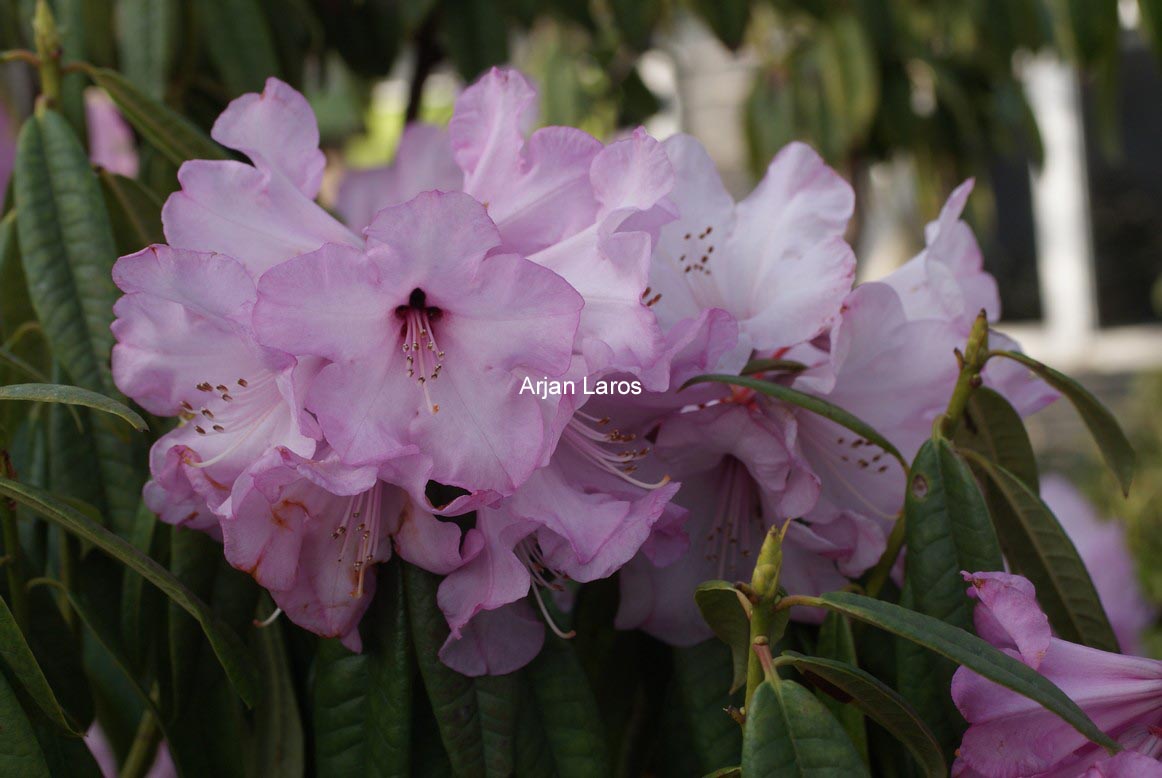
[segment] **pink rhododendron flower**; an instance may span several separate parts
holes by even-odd
[[[743,348],[770,352],[798,345],[825,331],[834,322],[855,275],[855,257],[843,237],[854,207],[854,195],[849,185],[805,144],[791,143],[777,155],[753,193],[735,205],[704,148],[690,136],[678,135],[663,144],[678,176],[669,198],[678,206],[679,219],[663,227],[650,272],[650,290],[661,297],[653,307],[665,330],[708,309],[723,308],[738,320]]]
[[[1101,521],[1090,503],[1064,478],[1056,473],[1041,477],[1041,497],[1053,512],[1071,538],[1089,573],[1123,652],[1133,654],[1141,653],[1141,633],[1154,621],[1157,611],[1145,598],[1136,573],[1136,564],[1129,551],[1124,524],[1116,520]]]
[[[131,129],[121,116],[113,102],[103,90],[94,87],[85,90],[84,96],[85,114],[89,145],[89,155],[92,163],[113,173],[132,178],[137,176],[139,162],[135,139]]]
[[[961,184],[949,197],[936,221],[926,225],[926,248],[881,281],[898,291],[908,320],[936,320],[952,323],[962,342],[966,339],[976,315],[983,310],[991,323],[1000,317],[1000,296],[995,279],[983,269],[983,255],[970,227],[960,218],[975,183],[970,179]],[[985,368],[984,377],[987,384],[1005,396],[1023,416],[1031,414],[1051,403],[1058,395],[1054,390],[1017,363],[1004,359],[992,359]],[[993,331],[990,335],[990,348],[997,350],[1020,350],[1016,342],[1001,333]]]
[[[796,377],[793,387],[821,396],[865,421],[900,450],[909,462],[931,431],[933,420],[944,411],[959,371],[952,349],[963,343],[954,325],[941,319],[908,320],[898,296],[886,284],[870,283],[859,286],[846,298],[841,315],[828,340],[828,361]],[[844,428],[813,413],[793,409],[801,430],[800,441],[805,457],[823,481],[823,504],[819,511],[854,511],[872,519],[892,520],[902,507],[905,487],[902,469],[897,461],[875,445]]]
[[[179,416],[184,423],[157,441],[151,453],[152,480],[145,488],[145,501],[163,520],[218,534],[215,512],[226,501],[235,478],[272,445],[282,445],[307,457],[315,452],[317,432],[313,419],[301,412],[300,385],[317,370],[317,365],[300,363],[286,354],[258,345],[249,324],[256,288],[244,266],[229,257],[154,246],[119,260],[112,271],[115,282],[126,294],[115,304],[113,375],[119,389],[152,413],[164,416]]]
[[[738,345],[725,352],[726,338],[717,335],[712,372],[736,372],[756,349],[779,356],[827,331],[839,317],[854,274],[854,257],[842,237],[854,203],[851,188],[805,145],[791,145],[776,158],[754,193],[736,207],[706,153],[693,139],[680,135],[664,144],[679,177],[671,197],[679,207],[679,219],[663,228],[651,271],[651,286],[661,297],[653,307],[668,334],[704,328],[698,321],[721,313],[738,321]],[[659,460],[685,483],[677,501],[690,510],[690,552],[675,564],[660,568],[643,555],[622,571],[623,598],[616,623],[623,628],[640,627],[671,642],[690,644],[710,635],[693,602],[693,589],[706,578],[746,578],[767,528],[810,513],[819,499],[820,481],[803,458],[795,413],[754,392],[729,390],[719,385],[684,394],[646,397],[641,404],[674,412],[661,419],[657,450]],[[795,522],[788,531],[784,575],[789,590],[816,592],[844,585],[844,575],[857,575],[876,560],[884,544],[879,526],[856,512],[831,511],[817,523]]]
[[[332,244],[274,267],[261,277],[253,321],[261,341],[297,355],[316,355],[329,361],[308,390],[307,407],[316,414],[325,437],[341,459],[353,465],[376,464],[418,452],[431,464],[420,481],[434,480],[469,490],[511,494],[545,457],[546,431],[560,397],[544,400],[520,390],[525,377],[558,376],[568,369],[582,300],[561,277],[515,254],[486,254],[501,242],[482,205],[464,194],[428,192],[402,205],[380,211],[367,231],[367,251]]]
[[[481,615],[505,608],[531,594],[549,625],[560,634],[544,605],[542,590],[557,591],[565,579],[583,582],[608,577],[630,560],[649,539],[654,526],[662,517],[679,486],[663,477],[650,484],[638,479],[634,462],[647,452],[631,434],[608,429],[608,421],[579,411],[568,426],[549,464],[535,472],[513,495],[494,507],[477,509],[477,526],[485,537],[484,552],[447,577],[440,587],[438,600],[452,632],[440,656],[453,668],[470,675],[515,670],[535,656],[541,644],[497,645],[491,637],[501,633],[492,628],[501,615]]]
[[[807,513],[818,498],[819,482],[798,453],[795,422],[785,410],[758,397],[744,402],[724,402],[696,412],[679,414],[662,422],[655,451],[659,461],[684,482],[677,501],[691,513],[685,528],[691,541],[688,553],[675,563],[660,568],[644,555],[622,570],[622,602],[615,622],[619,628],[640,628],[676,645],[690,645],[711,636],[692,599],[696,586],[707,579],[747,579],[768,527]],[[784,573],[798,585],[811,573],[804,564],[811,551],[825,549],[838,559],[846,552],[806,525],[796,523],[787,534]],[[843,580],[829,563],[834,579]]]
[[[1107,752],[1037,703],[960,667],[952,679],[952,697],[969,725],[960,747],[954,775],[999,778],[1023,776],[1160,775],[1158,759],[1162,754],[1162,662],[1089,648],[1052,637],[1048,620],[1037,604],[1033,585],[1022,577],[1001,573],[964,573],[965,580],[971,583],[970,594],[978,600],[974,615],[977,633],[1040,672],[1080,706],[1101,729],[1129,750],[1147,758],[1125,757],[1111,759]]]
[[[517,253],[560,274],[585,298],[576,347],[585,360],[577,375],[632,370],[654,388],[665,389],[666,367],[660,362],[663,336],[648,305],[654,293],[647,294],[650,256],[660,226],[673,218],[673,209],[667,198],[673,184],[673,169],[660,145],[640,130],[628,138],[606,146],[580,129],[556,126],[542,128],[525,137],[534,116],[536,91],[517,71],[493,68],[457,99],[445,147],[442,132],[416,125],[407,129],[396,162],[386,169],[355,174],[343,186],[338,209],[357,228],[369,214],[423,188],[460,188],[485,205],[501,236],[501,251]],[[460,176],[452,172],[448,162],[458,165]],[[426,168],[412,162],[412,158],[428,162]]]
[[[380,480],[376,467],[350,468],[329,455],[318,461],[310,461],[284,448],[271,449],[238,479],[233,490],[231,513],[222,520],[226,559],[234,566],[253,575],[292,621],[320,635],[341,638],[350,649],[360,651],[361,642],[357,626],[375,591],[374,564],[390,559],[393,549],[406,560],[432,572],[447,573],[462,564],[460,529],[453,523],[443,523],[415,503],[403,489]],[[469,558],[479,550],[478,532],[469,531],[463,546]]]

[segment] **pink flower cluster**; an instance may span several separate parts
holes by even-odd
[[[1024,775],[1051,778],[1162,778],[1162,661],[1115,654],[1053,638],[1048,620],[1036,601],[1034,586],[1024,577],[998,572],[965,573],[964,578],[970,585],[969,593],[977,602],[974,613],[975,630],[984,639],[1043,674],[1076,702],[1099,728],[1121,744],[1124,749],[1113,756],[1036,703],[961,667],[952,678],[952,697],[969,725],[952,772],[959,778],[1017,778]]]
[[[844,238],[855,200],[851,188],[808,147],[795,143],[780,152],[753,193],[736,204],[701,145],[684,135],[660,143],[641,130],[608,145],[568,126],[527,131],[535,115],[536,92],[516,71],[494,70],[460,95],[449,129],[410,126],[392,167],[351,176],[340,197],[341,222],[315,203],[324,165],[314,116],[303,97],[278,80],[231,103],[213,127],[213,138],[251,161],[187,161],[163,213],[167,243],[118,260],[114,368],[117,385],[150,412],[182,419],[153,449],[146,502],[163,520],[221,537],[228,561],[257,578],[293,622],[359,648],[358,624],[375,590],[375,565],[393,554],[444,577],[437,598],[452,631],[440,657],[466,674],[506,673],[535,657],[552,622],[542,592],[621,573],[620,628],[640,628],[676,645],[709,637],[691,595],[701,580],[746,578],[766,528],[791,518],[783,580],[791,592],[815,593],[839,587],[875,563],[904,495],[901,468],[875,445],[799,408],[718,384],[677,391],[692,375],[736,373],[753,357],[793,359],[806,367],[777,379],[836,403],[868,421],[910,457],[947,402],[958,368],[953,355],[979,309],[998,315],[997,291],[970,230],[959,218],[972,184],[958,188],[926,236],[926,249],[891,277],[852,289],[856,261]],[[990,364],[986,379],[1027,413],[1053,399],[1022,368]],[[638,395],[587,394],[581,389],[617,379],[641,386]],[[522,391],[537,380],[568,387],[558,394]]]

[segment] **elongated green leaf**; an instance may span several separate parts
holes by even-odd
[[[557,774],[565,778],[610,774],[611,769],[599,710],[582,668],[570,643],[553,635],[546,635],[545,644],[540,654],[527,668],[539,714],[553,754]]]
[[[131,667],[138,669],[143,665],[150,634],[161,621],[161,614],[156,602],[144,593],[144,579],[137,575],[124,575],[122,582],[120,605],[121,636]],[[141,553],[148,557],[159,522],[143,501],[139,506],[133,529],[128,539]]]
[[[685,725],[689,729],[691,744],[699,762],[693,767],[702,772],[708,772],[721,767],[738,763],[741,746],[741,732],[739,726],[725,711],[728,706],[740,707],[742,703],[742,692],[733,695],[727,692],[732,679],[732,660],[729,652],[718,640],[710,639],[694,646],[674,649],[674,681],[677,689],[676,702]]]
[[[161,222],[162,200],[138,181],[111,173],[103,169],[98,173],[106,203],[111,219],[118,252],[123,255],[134,253],[152,244],[165,242]]]
[[[1033,700],[1060,717],[1086,737],[1102,746],[1117,751],[1120,747],[1097,727],[1077,705],[1049,680],[1024,664],[998,650],[977,636],[933,618],[893,604],[849,592],[831,592],[818,597],[820,605],[885,630],[938,653],[996,683]]]
[[[993,354],[1014,360],[1026,366],[1043,380],[1066,396],[1073,405],[1094,438],[1107,464],[1116,477],[1124,493],[1128,494],[1136,464],[1136,456],[1130,443],[1112,413],[1092,394],[1073,379],[1019,352],[1007,351],[998,351]]]
[[[838,613],[827,613],[820,628],[814,652],[817,656],[827,659],[834,660],[853,667],[858,667],[854,637],[849,620]],[[868,739],[865,719],[859,707],[845,704],[829,694],[821,694],[820,698],[843,727],[863,760],[868,761]]]
[[[316,772],[320,775],[354,775],[405,776],[413,774],[411,746],[412,731],[413,675],[411,637],[409,633],[401,563],[395,562],[383,568],[377,596],[363,622],[364,652],[353,654],[334,639],[322,643],[316,661],[314,717]]]
[[[31,300],[58,359],[77,384],[93,391],[112,391],[113,385],[107,361],[114,341],[109,328],[117,292],[109,272],[116,255],[107,214],[86,154],[68,124],[57,114],[50,110],[27,121],[20,134],[14,180],[17,200],[17,221],[23,266],[27,276]]]
[[[16,400],[34,402],[45,402],[87,407],[117,416],[141,431],[148,431],[148,425],[141,416],[123,404],[101,394],[69,385],[36,383],[4,386],[0,387],[0,400]]]
[[[113,629],[98,607],[93,607],[85,596],[81,592],[71,591],[59,582],[51,579],[39,579],[33,583],[50,586],[57,590],[67,598],[70,607],[77,615],[101,648],[113,662],[113,666],[117,669],[149,713],[157,718],[160,726],[165,733],[165,722],[149,695],[148,691],[134,673],[122,649],[117,632]]]
[[[775,679],[763,682],[756,691],[749,706],[744,733],[741,770],[743,778],[774,776],[865,776],[869,773],[839,723],[815,696],[795,682]]]
[[[960,570],[1003,570],[1003,560],[984,499],[970,470],[945,439],[925,441],[913,462],[910,482],[905,501],[906,539],[908,550],[907,580],[913,588],[914,602],[917,610],[963,627],[971,625],[971,608],[964,596]]]
[[[87,745],[83,739],[68,734],[32,716],[30,720],[49,774],[53,776],[68,776],[68,778],[102,778],[101,771]]]
[[[51,775],[31,724],[20,704],[15,692],[6,679],[3,673],[0,673],[0,761],[0,774],[33,778],[50,778]]]
[[[740,372],[741,375],[748,375],[767,372],[800,372],[806,369],[806,365],[802,363],[791,360],[779,359],[751,359],[743,368]]]
[[[250,775],[289,776],[303,776],[305,771],[303,730],[290,667],[282,634],[282,624],[275,623],[257,631],[256,639],[262,661],[262,697],[255,709],[255,741],[251,756]]]
[[[963,423],[957,431],[955,442],[958,448],[972,450],[1010,471],[1035,492],[1039,492],[1039,475],[1034,451],[1020,416],[1004,397],[990,388],[982,386],[974,390],[971,394]]]
[[[49,684],[53,689],[63,709],[79,731],[86,731],[94,719],[95,707],[89,681],[84,670],[82,653],[84,648],[80,641],[61,638],[71,633],[61,611],[61,604],[49,591],[34,589],[28,592],[29,618],[27,640]],[[61,737],[70,738],[74,736],[49,724]]]
[[[250,705],[257,698],[257,674],[250,657],[237,635],[230,631],[216,619],[205,604],[197,598],[169,572],[121,538],[111,533],[77,510],[38,488],[0,477],[0,493],[60,526],[70,533],[92,544],[154,584],[199,623],[237,693]]]
[[[232,97],[247,92],[261,92],[267,77],[278,75],[278,61],[272,36],[258,0],[200,0],[196,7],[210,56]]]
[[[731,693],[745,685],[750,651],[750,621],[745,596],[727,581],[708,581],[698,586],[695,592],[695,600],[704,619],[711,627],[719,639],[730,647],[734,670],[734,675],[730,689]]]
[[[95,83],[106,91],[116,104],[125,119],[154,147],[176,165],[191,159],[228,159],[225,151],[188,120],[163,104],[150,98],[116,71],[105,69],[93,69],[88,72]]]
[[[118,295],[110,274],[116,255],[111,228],[98,183],[84,151],[67,122],[50,110],[27,121],[20,136],[15,174],[18,229],[22,262],[27,277],[29,294],[55,358],[74,383],[83,388],[112,397],[117,397],[110,370],[112,306]],[[125,431],[112,427],[109,419],[94,418],[92,437],[98,454],[97,463],[111,520],[117,529],[129,526],[139,498],[141,441],[129,440]]]
[[[796,405],[832,421],[846,428],[879,447],[895,458],[906,468],[907,464],[898,450],[885,438],[872,427],[847,411],[831,403],[816,397],[782,385],[754,378],[726,375],[712,374],[695,377],[686,382],[682,388],[700,383],[711,382],[723,383],[752,389],[775,399]]]
[[[433,575],[407,564],[403,572],[414,647],[424,685],[439,727],[440,734],[455,774],[459,776],[484,775],[485,756],[480,713],[472,680],[451,670],[439,661],[438,652],[449,633],[447,625],[436,603],[436,581]]]
[[[1085,565],[1068,535],[1048,507],[1027,485],[1010,472],[972,452],[965,454],[991,485],[993,519],[1013,571],[1027,577],[1036,587],[1038,599],[1056,632],[1064,639],[1108,651],[1119,652],[1118,643]]]
[[[0,335],[6,341],[14,336],[18,328],[29,322],[35,321],[35,313],[28,298],[27,284],[20,255],[15,211],[11,211],[0,220]]]
[[[898,693],[870,674],[848,663],[819,657],[807,657],[795,652],[786,652],[778,660],[785,660],[811,680],[821,680],[834,690],[838,690],[848,697],[852,703],[887,730],[907,747],[927,777],[936,778],[948,775],[948,769],[937,740],[922,718]]]
[[[78,735],[77,726],[66,714],[40,667],[29,645],[4,600],[0,598],[0,657],[51,721],[63,729]]]
[[[905,535],[908,550],[905,587],[912,609],[966,630],[972,630],[972,602],[964,595],[963,570],[987,571],[1004,569],[1001,552],[985,501],[968,466],[959,458],[945,439],[925,441],[913,462],[905,503]],[[965,725],[947,692],[957,665],[931,653],[903,651],[911,665],[900,676],[900,690],[932,726],[948,754],[958,745]]]
[[[118,57],[120,66],[126,77],[151,98],[159,101],[164,98],[166,83],[175,48],[179,10],[175,0],[119,0],[116,6],[116,22],[118,30]]]

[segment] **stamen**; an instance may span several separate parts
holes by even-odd
[[[353,536],[357,536],[355,557],[351,564],[352,570],[355,574],[355,585],[351,593],[351,598],[358,598],[364,595],[365,576],[368,567],[375,562],[378,549],[381,499],[381,489],[378,483],[369,490],[349,499],[341,522],[332,533],[332,539],[343,539],[337,562],[343,562]]]
[[[757,524],[762,531],[761,503],[755,482],[742,462],[733,457],[728,457],[721,472],[721,488],[718,494],[717,505],[710,529],[705,539],[707,546],[706,561],[717,562],[717,576],[721,579],[740,577],[735,574],[747,571],[736,569],[750,555],[751,523]]]
[[[443,363],[444,351],[439,349],[432,326],[432,319],[438,315],[438,309],[409,306],[401,306],[398,312],[404,317],[402,332],[403,344],[402,349],[406,356],[406,370],[409,378],[415,378],[423,393],[425,403],[433,415],[439,411],[439,405],[432,401],[428,384],[438,379]]]
[[[514,548],[514,552],[527,568],[532,579],[531,591],[546,623],[557,636],[563,639],[572,639],[577,633],[572,630],[565,632],[555,623],[544,602],[540,591],[541,587],[555,591],[563,591],[564,587],[554,579],[565,576],[550,569],[544,559],[539,545],[533,537],[529,536],[524,539]],[[553,580],[545,577],[548,572]]]
[[[601,425],[608,423],[608,418],[598,419],[578,411],[565,428],[562,438],[587,460],[630,484],[649,490],[660,488],[670,482],[668,474],[656,483],[648,483],[631,477],[637,469],[636,463],[648,456],[650,449],[646,447],[636,449],[614,448],[611,444],[623,444],[635,441],[636,435],[614,429],[608,432],[602,432],[587,425],[585,421]]]
[[[253,625],[258,628],[265,628],[271,626],[284,611],[279,606],[270,616],[263,620],[253,619]]]

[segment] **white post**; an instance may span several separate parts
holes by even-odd
[[[1098,329],[1097,303],[1083,123],[1079,83],[1075,72],[1070,66],[1051,56],[1039,56],[1028,61],[1023,72],[1027,95],[1040,130],[1044,149],[1044,163],[1040,171],[1032,171],[1032,203],[1036,229],[1038,274],[1047,350],[1058,360],[1074,361],[1086,348]]]

